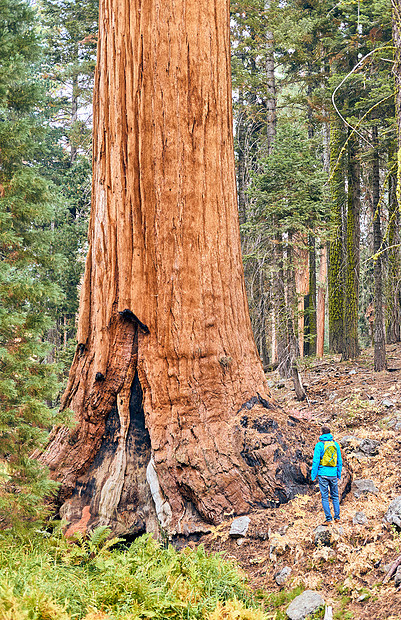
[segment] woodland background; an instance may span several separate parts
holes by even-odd
[[[362,349],[373,344],[375,371],[386,368],[385,343],[398,343],[401,337],[399,212],[397,194],[396,52],[392,38],[397,35],[397,7],[388,0],[307,1],[231,0],[232,67],[236,170],[245,277],[255,338],[265,370],[277,369],[283,378],[293,377],[298,398],[305,398],[298,361],[329,353],[341,354],[343,360],[355,359]],[[91,108],[98,25],[98,6],[93,0],[0,1],[0,527],[18,529],[34,526],[46,511],[44,499],[55,487],[30,454],[45,440],[55,420],[60,421],[58,406],[76,345],[75,332],[78,294],[87,248],[87,234],[91,189]]]
[[[278,367],[281,377],[297,377],[297,358],[341,352],[343,359],[355,358],[362,348],[374,343],[376,371],[386,367],[384,344],[400,341],[400,269],[399,214],[396,191],[397,149],[392,5],[388,0],[358,2],[233,0],[231,7],[233,95],[238,197],[247,290],[255,338],[265,369]],[[97,36],[97,3],[68,0],[27,3],[15,0],[2,0],[0,39],[0,158],[0,226],[2,259],[0,269],[0,334],[1,454],[7,454],[7,475],[25,472],[18,482],[28,484],[16,501],[21,504],[33,497],[32,510],[36,511],[40,483],[35,464],[26,458],[52,425],[73,354],[79,288],[87,247],[86,235],[91,193],[91,107]],[[298,398],[304,398],[302,384],[296,380]],[[7,500],[4,510],[16,510]]]

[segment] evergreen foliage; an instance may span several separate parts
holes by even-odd
[[[55,281],[62,267],[62,257],[55,251],[53,226],[55,197],[49,184],[40,174],[37,158],[37,143],[44,132],[41,122],[40,109],[43,102],[43,90],[36,78],[34,61],[38,60],[40,49],[34,13],[27,3],[19,0],[2,0],[0,15],[0,70],[2,77],[0,108],[0,249],[1,253],[0,274],[0,528],[18,524],[21,519],[35,520],[43,511],[43,497],[51,493],[55,487],[37,461],[31,459],[30,455],[43,441],[52,425],[55,413],[52,406],[59,388],[55,369],[46,363],[48,348],[44,337],[51,323],[49,307],[57,305],[61,292]]]

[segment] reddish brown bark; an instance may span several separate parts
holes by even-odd
[[[102,0],[100,7],[100,35],[94,104],[94,173],[88,256],[81,294],[77,350],[62,405],[75,411],[76,429],[57,428],[43,457],[60,483],[61,514],[71,523],[69,532],[105,524],[122,534],[156,530],[158,521],[169,533],[189,534],[219,520],[225,512],[239,514],[287,500],[307,488],[307,465],[300,449],[305,440],[302,428],[292,429],[284,415],[271,410],[270,396],[252,335],[243,281],[235,185],[232,131],[228,0],[174,0]]]

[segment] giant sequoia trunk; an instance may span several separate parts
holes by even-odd
[[[122,534],[156,530],[159,523],[167,532],[189,534],[219,520],[225,512],[237,514],[282,502],[307,489],[307,469],[302,451],[306,430],[274,410],[252,335],[244,287],[235,186],[232,132],[228,0],[102,0],[100,8],[100,35],[94,104],[94,173],[88,256],[81,294],[77,349],[62,407],[73,409],[77,423],[74,429],[56,428],[43,458],[60,484],[60,514],[70,522],[70,532],[103,524]]]

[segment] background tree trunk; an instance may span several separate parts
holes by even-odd
[[[383,371],[386,367],[386,355],[383,305],[383,289],[381,244],[382,246],[380,195],[380,165],[378,149],[378,137],[377,126],[372,127],[372,140],[374,148],[373,154],[372,177],[373,234],[374,254],[374,339],[374,371]]]
[[[344,341],[344,267],[343,244],[343,212],[345,205],[345,195],[344,174],[342,160],[338,161],[343,142],[338,122],[334,120],[331,125],[330,140],[331,195],[332,199],[331,214],[332,228],[329,249],[328,294],[329,322],[329,348],[332,353],[342,353]]]
[[[320,260],[317,299],[317,331],[316,352],[317,358],[322,358],[324,354],[325,317],[325,303],[327,283],[327,247],[324,243],[321,248],[320,255]]]
[[[342,353],[343,359],[355,359],[360,353],[358,337],[358,315],[360,258],[359,254],[360,238],[360,165],[356,154],[357,144],[356,138],[350,138],[348,145],[348,187],[346,245],[346,265],[344,311],[344,337]]]
[[[389,166],[394,166],[394,170],[389,175],[389,180],[388,189],[389,195],[388,199],[389,209],[387,265],[386,298],[386,342],[391,343],[400,342],[401,336],[401,277],[400,228],[400,223],[399,210],[396,189],[397,191],[397,181],[395,152],[395,148],[392,147],[389,152]]]
[[[301,451],[305,436],[302,425],[292,432],[284,415],[274,410],[253,339],[244,288],[235,187],[232,129],[228,1],[212,0],[150,2],[103,0],[100,7],[100,29],[94,105],[94,173],[88,256],[81,294],[78,345],[62,406],[73,409],[77,423],[75,429],[57,428],[43,457],[60,484],[60,514],[70,522],[69,532],[105,524],[116,532],[133,534],[157,529],[157,520],[168,533],[190,534],[221,518],[224,512],[240,513],[286,501],[307,488],[307,468]]]
[[[308,355],[316,355],[317,333],[317,301],[316,297],[317,289],[316,266],[316,242],[315,237],[309,235],[309,292],[308,315]]]

